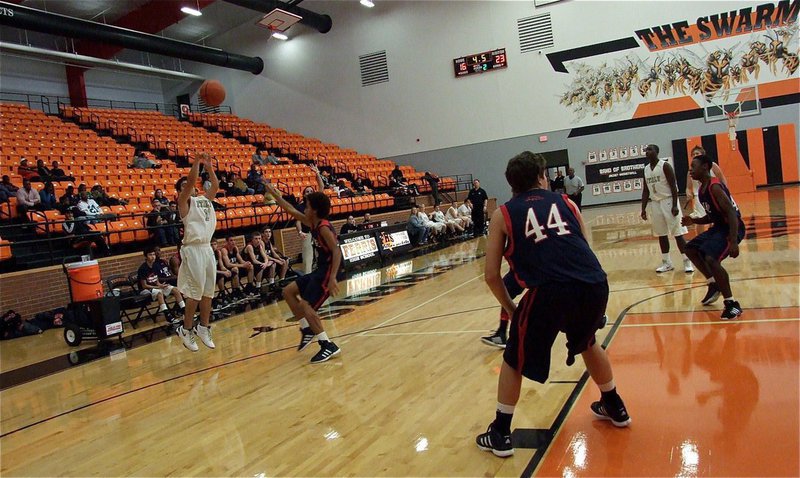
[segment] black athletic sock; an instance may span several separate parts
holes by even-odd
[[[507,414],[496,410],[496,418],[494,422],[494,429],[502,435],[505,436],[510,435],[510,427],[513,416],[513,414]]]
[[[499,328],[497,330],[497,335],[499,335],[503,337],[506,337],[508,328],[509,320],[505,319],[501,319],[499,324]]]
[[[603,402],[613,404],[617,403],[619,400],[619,396],[617,393],[616,388],[615,388],[607,392],[601,392],[601,398]]]

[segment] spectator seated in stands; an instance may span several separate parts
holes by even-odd
[[[32,181],[38,181],[40,180],[37,169],[29,165],[27,159],[22,158],[18,167],[18,175],[24,179],[28,179]]]
[[[19,188],[11,183],[9,175],[3,175],[0,184],[0,202],[7,202],[10,197],[15,196]]]
[[[224,191],[226,196],[233,196],[237,195],[237,191],[235,189],[234,183],[230,176],[231,176],[228,172],[222,171],[217,171],[217,176],[219,180],[219,186],[220,190]]]
[[[146,227],[151,230],[154,238],[160,246],[176,245],[179,239],[178,227],[170,223],[167,216],[169,213],[169,206],[164,207],[160,201],[155,197],[151,199],[152,211],[146,214]]]
[[[256,194],[263,194],[267,191],[264,185],[264,179],[262,174],[257,168],[255,164],[252,164],[248,173],[246,183],[249,187],[253,189]]]
[[[168,223],[174,225],[176,229],[176,233],[179,238],[179,232],[182,222],[179,216],[176,201],[169,201],[168,205],[165,211],[165,213]]]
[[[158,313],[166,313],[168,309],[166,302],[166,296],[172,295],[176,300],[179,309],[183,309],[185,305],[183,298],[177,287],[167,284],[161,282],[158,275],[158,271],[156,267],[156,254],[154,247],[150,246],[144,250],[145,262],[142,263],[137,272],[137,277],[141,291],[141,295],[148,295],[159,304]]]
[[[415,196],[419,196],[419,191],[416,185],[413,184],[409,185],[398,165],[390,174],[390,186],[393,188],[396,195],[407,195],[412,194]]]
[[[237,195],[251,195],[255,194],[255,190],[251,188],[234,172],[229,173],[229,181],[232,181],[234,186],[234,190],[237,191]]]
[[[431,218],[435,223],[444,224],[449,234],[464,233],[464,229],[460,224],[453,220],[448,219],[448,218],[440,209],[439,205],[435,205],[433,213],[431,214]]]
[[[285,279],[289,266],[289,259],[282,255],[277,249],[272,242],[272,230],[267,226],[261,232],[262,245],[267,256],[269,256],[275,264],[278,271],[278,276],[279,280]]]
[[[52,170],[48,168],[43,160],[37,160],[37,172],[39,177],[41,181],[51,181],[55,182],[62,181],[74,181],[75,177],[67,176],[62,169],[57,169]],[[58,162],[53,160],[53,165],[57,168]],[[56,170],[58,173],[57,175]]]
[[[359,229],[356,224],[354,216],[350,215],[347,219],[345,224],[341,227],[340,234],[346,234],[357,231]]]
[[[88,223],[93,224],[99,220],[96,216],[102,215],[102,210],[95,200],[91,198],[85,188],[85,185],[82,184],[79,188],[80,193],[77,207],[83,217],[85,217]]]
[[[43,210],[55,210],[57,205],[57,200],[54,186],[52,182],[48,181],[45,184],[43,189],[39,193],[40,198]]]
[[[144,151],[138,151],[134,157],[132,163],[128,168],[143,169],[154,169],[161,168],[161,165],[150,159],[146,155]]]
[[[110,251],[101,234],[90,227],[83,219],[75,217],[76,207],[65,209],[65,221],[62,225],[63,232],[70,238],[71,247],[76,248],[80,248],[94,244],[98,251],[99,255],[106,256],[110,255]]]
[[[420,206],[419,209],[418,214],[423,223],[425,227],[429,229],[429,237],[434,238],[439,238],[443,234],[446,229],[446,225],[442,223],[439,223],[432,221],[426,212],[424,206]]]
[[[371,185],[372,184],[368,184],[369,180],[359,177],[352,183],[352,187],[355,192],[360,195],[364,194],[368,194],[372,192]]]
[[[30,322],[22,318],[22,316],[13,310],[9,310],[0,317],[0,340],[6,340],[31,335],[42,334],[42,329]]]
[[[343,198],[354,197],[355,193],[349,188],[347,186],[344,179],[339,179],[333,188],[333,189],[339,198]]]
[[[59,167],[59,162],[54,160],[51,165],[53,166],[49,171],[53,181],[75,181],[74,176],[65,172],[64,170]]]
[[[41,199],[37,189],[32,188],[30,179],[23,179],[23,187],[17,190],[16,194],[17,202],[17,209],[21,221],[27,221],[27,212],[30,210],[42,210]]]
[[[66,213],[67,210],[77,205],[79,198],[74,192],[74,187],[71,185],[65,189],[65,194],[60,197],[58,202],[57,209],[63,213]]]
[[[423,245],[427,243],[428,229],[418,214],[419,210],[417,206],[413,204],[407,226],[407,231],[412,244],[415,246],[419,245]]]
[[[164,191],[160,189],[156,189],[154,193],[154,200],[159,202],[162,206],[168,206],[169,202],[169,200],[164,196],[163,192]]]
[[[472,211],[472,207],[470,199],[465,199],[461,206],[459,206],[457,210],[458,216],[464,223],[463,226],[467,229],[472,228],[472,217],[471,219]]]
[[[177,275],[173,274],[167,261],[163,259],[161,248],[156,246],[154,250],[156,254],[156,260],[154,264],[154,267],[161,283],[173,285],[173,286],[177,284]]]
[[[259,154],[259,152],[254,153],[252,158],[254,164],[263,165],[269,164],[276,165],[280,164],[278,158],[268,152],[267,155]]]
[[[96,184],[91,188],[90,196],[101,206],[106,206],[127,205],[128,201],[109,196],[104,189],[102,185]]]

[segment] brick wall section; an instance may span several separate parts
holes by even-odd
[[[14,272],[0,275],[0,313],[12,309],[26,317],[30,317],[39,312],[66,305],[70,301],[66,278],[61,266],[51,266],[34,270]],[[103,280],[115,274],[125,274],[136,271],[144,259],[140,252],[98,259]],[[294,228],[275,231],[276,245],[292,258],[301,252],[301,244]],[[408,220],[409,210],[404,210],[382,214],[373,214],[372,219],[376,221],[386,221],[391,224]],[[164,257],[169,258],[175,251],[174,247],[162,249]],[[487,209],[491,213],[495,207],[495,199],[490,199]],[[338,232],[345,220],[338,220],[333,223]],[[236,236],[237,243],[241,248],[244,243],[244,236]],[[425,198],[421,198],[420,203],[426,203]]]

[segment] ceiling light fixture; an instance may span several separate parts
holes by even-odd
[[[370,8],[374,7],[374,5],[373,1],[369,0],[360,0],[360,4],[366,7]]]
[[[184,5],[181,9],[182,12],[193,16],[201,16],[202,14],[203,13],[199,10],[191,7],[185,6]]]
[[[288,36],[280,32],[276,32],[273,32],[271,36],[276,39],[284,41],[288,40],[289,38]]]

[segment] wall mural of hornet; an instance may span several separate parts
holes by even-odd
[[[701,44],[702,56],[687,48],[677,49],[669,53],[658,55],[649,64],[637,56],[628,54],[611,67],[606,62],[598,67],[582,63],[575,63],[576,73],[574,79],[560,99],[560,103],[582,118],[589,114],[596,115],[611,110],[614,106],[631,102],[635,94],[646,100],[675,96],[700,95],[710,98],[719,95],[730,95],[730,89],[742,85],[757,83],[763,68],[767,68],[773,77],[791,77],[798,71],[797,22],[781,28],[770,29],[752,36],[749,41],[737,44],[730,48],[709,51]]]

